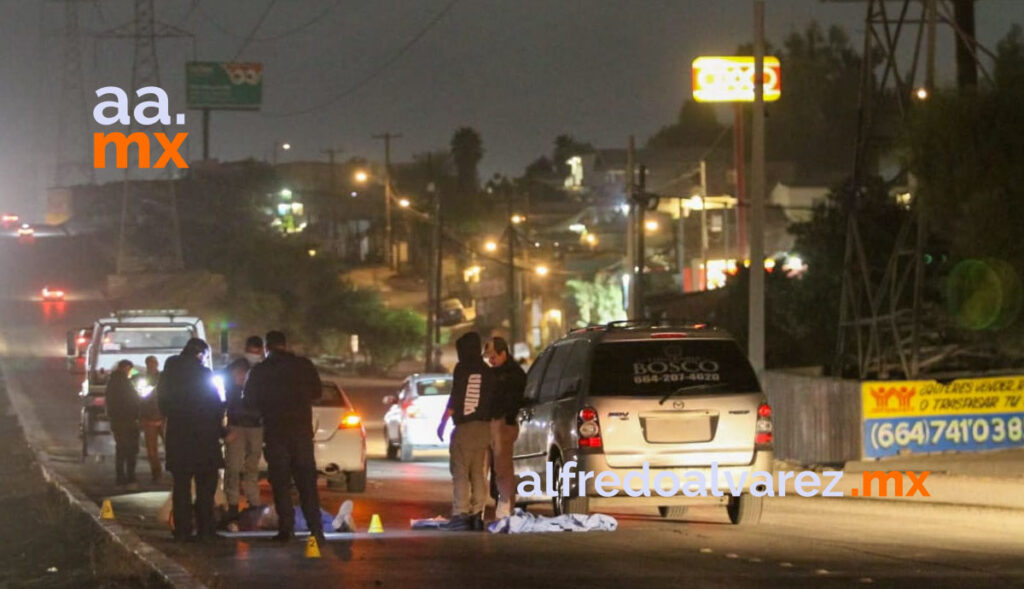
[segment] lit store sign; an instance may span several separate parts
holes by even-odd
[[[695,59],[692,65],[693,98],[699,102],[753,102],[755,98],[754,85],[754,73],[755,67],[754,58],[750,56],[728,57],[714,57],[706,56]],[[764,101],[769,102],[779,100],[781,93],[781,70],[778,58],[765,56],[764,61]]]

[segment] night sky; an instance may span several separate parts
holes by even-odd
[[[211,155],[222,160],[269,157],[274,141],[289,141],[294,147],[279,160],[321,159],[324,147],[343,148],[342,158],[358,155],[381,159],[384,147],[370,135],[388,130],[404,134],[393,146],[395,160],[407,159],[414,153],[446,146],[456,127],[470,124],[481,133],[486,151],[481,172],[519,174],[530,160],[549,152],[554,136],[565,132],[603,147],[622,146],[631,133],[641,142],[673,118],[690,91],[690,63],[697,55],[732,53],[737,45],[750,40],[753,4],[748,0],[328,0],[156,0],[158,20],[182,26],[196,36],[196,59],[217,61],[236,59],[264,62],[264,107],[259,113],[214,112]],[[62,59],[63,6],[50,0],[0,0],[0,208],[30,216],[42,213],[43,191],[53,181]],[[767,38],[776,43],[814,18],[824,25],[841,24],[861,47],[865,6],[860,2],[822,3],[816,0],[767,0],[766,9]],[[96,103],[94,89],[107,85],[130,86],[131,41],[85,39],[83,54],[88,109]],[[193,58],[190,40],[165,40],[159,44],[160,74],[174,113],[184,110],[184,62]],[[1014,22],[1024,22],[1024,0],[984,0],[977,7],[978,39],[991,49]],[[132,0],[82,1],[81,28],[93,34],[131,20]],[[188,110],[186,160],[198,159],[201,148],[199,112]],[[943,81],[952,77],[952,37],[943,29],[938,58]],[[243,43],[263,17],[251,43]],[[313,107],[309,114],[280,116]]]

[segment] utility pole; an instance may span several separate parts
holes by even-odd
[[[61,0],[64,6],[64,27],[62,72],[60,100],[61,104],[58,121],[57,159],[55,179],[55,186],[66,186],[83,181],[93,185],[96,181],[95,169],[85,157],[90,152],[89,139],[89,111],[86,105],[82,64],[83,45],[79,21],[79,5],[88,0]]]
[[[916,218],[917,223],[914,253],[914,280],[912,296],[912,307],[910,369],[908,376],[914,378],[920,373],[920,331],[921,315],[920,311],[924,277],[923,257],[927,233],[926,218],[924,214],[919,191],[912,185],[913,203],[914,209],[912,213]],[[934,96],[935,54],[936,48],[937,0],[925,0],[926,40],[925,88],[928,97]],[[961,43],[958,39],[957,48],[958,68],[958,77],[962,83],[963,76],[961,56]],[[972,59],[970,67],[976,67]],[[965,87],[961,86],[961,92]]]
[[[636,295],[637,283],[635,243],[636,219],[638,214],[635,198],[634,174],[635,162],[635,156],[634,137],[630,136],[628,142],[625,176],[626,184],[626,195],[629,208],[629,214],[627,220],[627,245],[626,262],[628,269],[629,284],[627,304],[629,318],[634,319],[640,318],[637,314],[638,300]]]
[[[749,323],[749,355],[752,366],[759,376],[764,370],[765,343],[764,290],[765,282],[764,259],[764,231],[765,209],[764,197],[765,171],[764,100],[764,0],[754,0],[754,52],[755,62],[754,81],[755,99],[753,105],[750,204],[750,262],[748,311]]]
[[[516,286],[515,249],[516,241],[516,232],[515,225],[512,220],[513,211],[511,194],[509,193],[507,184],[503,184],[507,207],[507,226],[508,282],[509,306],[510,317],[509,326],[510,338],[513,348],[519,337],[519,313],[521,305]]]
[[[123,24],[101,33],[96,37],[108,39],[131,39],[134,45],[131,84],[132,92],[146,86],[160,86],[159,68],[157,54],[157,39],[184,38],[192,39],[194,45],[194,35],[177,27],[159,22],[155,17],[154,0],[134,0],[133,22]],[[129,209],[130,187],[128,169],[126,169],[123,186],[119,230],[117,260],[117,274],[124,274],[128,268],[127,249],[127,221]],[[171,248],[174,268],[178,270],[183,269],[183,263],[181,239],[178,223],[176,196],[173,177],[168,177],[169,206],[172,222]],[[137,123],[133,117],[128,131],[128,135],[138,130]],[[161,132],[166,131],[162,124],[156,129]]]
[[[373,136],[374,139],[380,139],[384,141],[385,151],[385,254],[384,259],[389,269],[394,267],[393,260],[392,226],[391,212],[392,200],[392,191],[390,157],[391,140],[401,138],[402,135],[388,131],[378,135]]]
[[[701,252],[702,266],[701,281],[703,290],[708,290],[708,249],[709,243],[707,227],[707,186],[706,161],[702,159],[700,163],[701,213]]]
[[[440,190],[435,185],[435,219],[433,239],[433,251],[435,256],[434,271],[434,307],[431,311],[434,318],[434,329],[432,347],[432,356],[440,354],[441,330],[437,320],[440,317],[443,273],[443,220],[442,197]],[[441,362],[434,362],[435,366]],[[432,362],[436,359],[432,357]]]
[[[336,252],[336,222],[337,190],[336,163],[335,158],[337,154],[343,151],[341,148],[332,148],[321,149],[321,153],[328,155],[329,169],[329,178],[330,186],[328,192],[330,201],[327,208],[329,216],[328,238],[332,253]]]
[[[646,185],[646,166],[640,165],[638,169],[638,176],[633,195],[634,205],[636,209],[635,220],[635,270],[636,280],[634,287],[636,302],[634,319],[643,319],[644,315],[643,303],[645,291],[644,287],[645,253],[646,248],[645,239],[645,213],[647,208]]]

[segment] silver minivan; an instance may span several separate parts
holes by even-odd
[[[574,331],[545,349],[528,372],[524,406],[518,414],[520,433],[513,450],[517,482],[535,472],[548,490],[548,472],[552,474],[551,488],[557,490],[563,465],[575,460],[575,472],[610,473],[597,494],[594,478],[584,479],[583,489],[573,487],[571,495],[517,497],[519,504],[551,500],[556,513],[587,513],[594,505],[619,504],[656,506],[663,518],[681,518],[688,505],[713,503],[724,505],[733,524],[752,524],[760,521],[763,497],[750,494],[755,472],[771,472],[773,459],[771,412],[751,365],[734,340],[725,333],[700,324],[666,325],[638,322],[619,322]],[[637,497],[642,477],[633,476],[609,492],[608,479],[621,481],[629,471],[641,471],[646,463],[648,486],[660,487],[667,498],[656,492]],[[669,484],[669,476],[656,476],[668,472],[679,482],[694,481],[686,493]],[[729,492],[735,481],[743,481],[740,495]],[[705,480],[704,492],[695,487]]]

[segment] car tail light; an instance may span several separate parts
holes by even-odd
[[[342,419],[339,424],[339,429],[347,429],[356,428],[361,425],[361,418],[358,414],[354,413],[347,413]]]
[[[755,431],[755,446],[761,449],[770,449],[773,443],[773,432],[772,411],[771,407],[766,403],[762,403],[759,407],[757,413],[758,417],[756,422]]]
[[[591,407],[585,407],[578,413],[577,425],[578,439],[580,448],[601,449],[603,445],[597,411]]]
[[[86,338],[84,337],[80,337],[76,339],[78,345],[85,345],[87,342]]]

